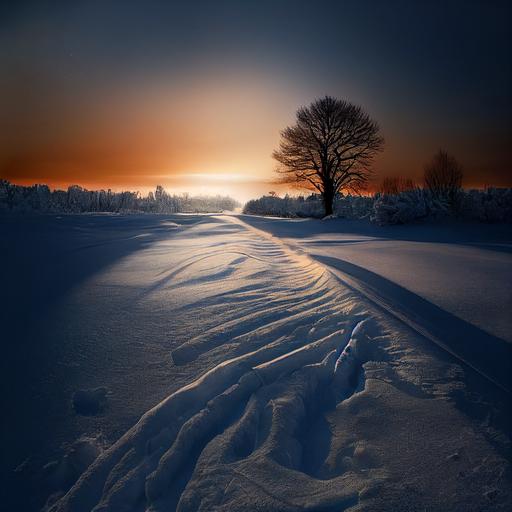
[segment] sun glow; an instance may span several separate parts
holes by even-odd
[[[241,172],[217,172],[212,170],[211,172],[185,172],[177,174],[170,174],[166,176],[161,176],[159,182],[170,191],[181,193],[189,193],[195,195],[229,195],[238,200],[244,202],[261,194],[268,192],[273,187],[271,179],[263,179],[260,175]]]
[[[257,176],[250,176],[246,174],[237,173],[213,172],[211,173],[191,173],[175,175],[177,178],[186,179],[193,181],[208,183],[210,182],[215,183],[242,183],[246,182],[261,179]]]

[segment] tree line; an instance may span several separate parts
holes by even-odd
[[[494,223],[499,222],[512,222],[512,188],[491,188],[484,190],[460,190],[453,205],[435,196],[426,188],[415,187],[394,193],[379,192],[371,196],[337,194],[333,202],[333,213],[338,217],[348,219],[367,219],[376,224],[382,225],[403,224],[424,221],[438,221],[452,218],[471,221]],[[319,193],[306,196],[288,196],[280,197],[276,194],[266,195],[250,201],[245,204],[243,212],[247,214],[256,215],[284,217],[304,217],[323,218],[325,213],[323,201]]]
[[[111,190],[89,190],[73,184],[66,190],[52,190],[46,185],[40,185],[24,186],[13,184],[5,180],[0,180],[0,211],[9,212],[40,212],[44,213],[61,212],[66,213],[111,212],[115,213],[124,212],[168,213],[212,213],[233,210],[241,205],[237,201],[227,196],[191,196],[187,194],[170,194],[161,186],[157,186],[155,191],[144,196],[137,192],[129,191],[115,192]]]

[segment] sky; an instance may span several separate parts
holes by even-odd
[[[512,122],[512,8],[502,1],[284,1],[108,1],[23,1],[0,3],[0,177],[21,184],[46,183],[55,188],[76,184],[92,188],[130,189],[144,192],[160,184],[170,191],[213,194],[228,193],[243,201],[277,188],[271,152],[278,146],[280,130],[293,122],[297,108],[327,94],[359,104],[378,122],[387,145],[374,163],[375,185],[385,176],[404,176],[420,182],[425,164],[440,147],[453,154],[465,168],[464,186],[512,186],[511,128]]]

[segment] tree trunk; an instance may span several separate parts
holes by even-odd
[[[334,193],[331,186],[326,186],[324,187],[323,196],[324,209],[325,211],[325,216],[328,216],[333,214],[333,209]]]

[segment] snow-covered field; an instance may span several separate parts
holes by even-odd
[[[10,510],[33,510],[53,492],[47,507],[53,511],[286,510],[506,510],[512,505],[508,398],[510,352],[510,233],[457,229],[455,238],[434,229],[371,228],[339,221],[297,221],[223,215],[88,215],[80,216],[4,217],[1,224],[3,357],[2,362],[2,502]]]
[[[512,231],[511,225],[455,223],[378,227],[364,221],[350,221],[335,219],[326,221],[282,219],[244,216],[245,222],[274,235],[298,250],[303,251],[327,267],[348,284],[354,285],[392,313],[426,330],[440,342],[499,382],[508,389],[512,389],[512,364],[510,360],[512,337]]]

